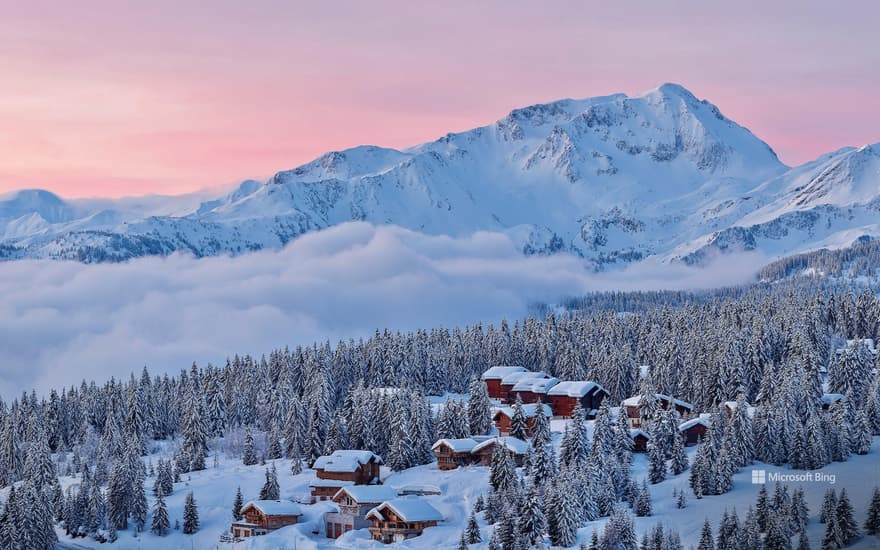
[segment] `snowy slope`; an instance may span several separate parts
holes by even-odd
[[[281,247],[300,234],[353,220],[396,225],[431,234],[462,235],[484,230],[508,233],[526,254],[568,251],[592,261],[596,267],[638,261],[648,256],[697,262],[714,251],[759,249],[771,256],[849,240],[853,235],[880,234],[870,215],[878,203],[878,146],[841,150],[794,169],[785,167],[767,144],[679,85],[667,84],[632,98],[622,94],[577,100],[568,99],[515,110],[497,122],[404,150],[365,146],[324,155],[293,170],[279,172],[264,183],[248,181],[229,194],[196,203],[191,194],[176,201],[64,201],[44,191],[0,199],[0,258],[71,258],[86,261],[113,261],[183,250],[199,257]]]

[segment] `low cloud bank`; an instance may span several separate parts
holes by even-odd
[[[177,255],[166,258],[145,258],[123,264],[86,265],[72,262],[24,261],[0,263],[0,395],[7,399],[33,387],[41,392],[95,378],[125,377],[147,365],[153,373],[174,372],[194,361],[220,363],[233,353],[261,353],[280,346],[369,335],[376,327],[396,329],[460,325],[525,316],[531,303],[598,290],[675,289],[714,287],[746,281],[765,260],[755,256],[724,257],[706,269],[643,263],[618,273],[591,274],[581,260],[571,256],[523,257],[506,235],[480,232],[464,238],[422,235],[397,227],[350,223],[300,237],[282,250],[259,252],[234,258],[224,257],[198,259]]]

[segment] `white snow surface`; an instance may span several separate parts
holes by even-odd
[[[335,540],[327,539],[321,530],[323,513],[337,510],[332,501],[300,506],[304,515],[298,524],[238,544],[218,544],[219,535],[228,531],[232,518],[231,510],[237,486],[241,486],[246,501],[257,494],[265,479],[263,466],[242,466],[239,459],[220,455],[218,466],[199,472],[187,473],[166,499],[172,523],[181,520],[186,494],[193,490],[202,523],[199,532],[190,536],[173,529],[167,537],[158,537],[148,532],[135,536],[131,529],[119,532],[119,539],[114,545],[100,544],[89,539],[70,539],[59,533],[62,542],[85,548],[159,550],[220,549],[237,550],[370,549],[377,550],[389,547],[370,540],[367,530],[352,531]],[[724,510],[736,508],[741,521],[748,507],[754,504],[760,485],[752,483],[752,470],[765,470],[767,475],[803,472],[756,462],[734,474],[734,489],[726,494],[695,499],[689,489],[687,472],[649,487],[652,499],[653,516],[634,520],[639,536],[659,522],[680,531],[685,548],[698,543],[703,519],[708,517],[715,529]],[[436,527],[428,528],[422,536],[392,547],[403,549],[455,549],[476,497],[488,491],[489,467],[470,466],[448,471],[438,470],[435,463],[398,472],[383,468],[383,484],[396,490],[408,486],[432,485],[440,488],[443,494],[418,497],[438,511],[444,519]],[[821,474],[834,477],[834,481],[784,482],[791,489],[803,487],[809,509],[808,535],[814,547],[819,547],[825,527],[817,521],[825,490],[846,488],[854,508],[856,521],[862,525],[873,486],[880,485],[880,438],[875,438],[869,455],[851,457],[847,462],[830,464],[821,470]],[[277,460],[276,464],[282,499],[302,501],[308,497],[308,483],[315,480],[315,471],[307,470],[296,476],[291,475],[289,460]],[[647,476],[648,462],[645,454],[634,454],[633,477],[639,481]],[[492,530],[479,513],[478,519],[484,543],[471,546],[471,550],[485,548]],[[588,541],[593,528],[602,529],[604,518],[581,527],[578,538]],[[159,444],[157,450],[144,460],[155,462],[160,456],[169,457],[174,453],[170,445]],[[862,537],[852,548],[861,549],[876,548],[880,542],[877,537]],[[552,425],[554,444],[558,447],[566,420],[553,420]],[[687,507],[677,510],[672,492],[683,489],[687,491]],[[152,478],[147,478],[148,498],[152,506]],[[77,482],[76,478],[61,477],[64,487]],[[688,455],[692,460],[696,447],[687,447]],[[593,421],[588,421],[588,433],[592,432]],[[2,490],[0,498],[5,498],[7,490]]]

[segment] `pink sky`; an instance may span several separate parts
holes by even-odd
[[[876,2],[849,2],[844,10],[826,2],[740,2],[724,8],[717,2],[679,0],[673,12],[665,2],[630,2],[624,11],[616,3],[496,1],[466,2],[308,2],[249,0],[119,2],[114,0],[0,2],[0,192],[23,187],[46,188],[68,197],[185,192],[265,176],[302,163],[326,151],[365,143],[402,148],[498,119],[512,108],[565,97],[586,97],[620,91],[636,94],[668,81],[681,83],[766,140],[787,164],[797,164],[839,147],[880,141],[880,51],[875,33],[880,11]]]

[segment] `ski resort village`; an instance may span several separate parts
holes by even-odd
[[[880,382],[876,347],[880,302],[867,290],[861,294],[793,292],[692,303],[682,307],[640,307],[626,315],[577,311],[501,324],[403,333],[376,332],[371,338],[273,350],[267,356],[233,355],[224,366],[191,366],[174,376],[143,373],[121,381],[87,382],[39,397],[30,392],[0,406],[0,512],[0,546],[4,549],[82,548],[163,549],[441,548],[472,549],[583,548],[597,550],[748,550],[876,548],[880,545]]]

